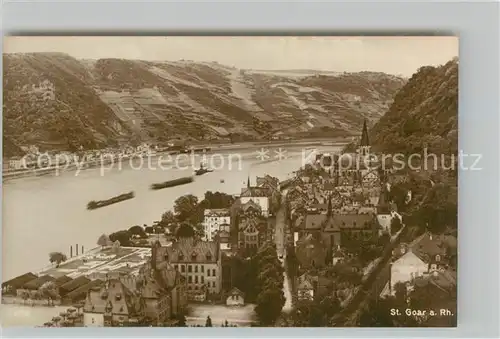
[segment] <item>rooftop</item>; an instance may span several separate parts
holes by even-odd
[[[108,274],[113,275],[113,273],[120,274],[136,274],[141,266],[147,261],[151,254],[151,248],[127,247],[121,247],[116,251],[111,248],[97,248],[77,257],[72,258],[56,267],[51,267],[40,272],[40,275],[49,275],[57,279],[62,276],[66,276],[73,279],[83,276],[87,276],[93,279],[99,278],[103,279]]]

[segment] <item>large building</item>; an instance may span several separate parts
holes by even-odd
[[[204,240],[213,241],[217,233],[221,231],[221,227],[228,226],[230,225],[230,213],[229,209],[206,209],[204,213],[204,220],[203,224],[204,230]]]
[[[181,238],[168,247],[159,247],[157,250],[157,255],[159,259],[167,261],[175,267],[186,280],[187,291],[188,297],[193,298],[198,295],[209,294],[217,294],[221,293],[222,277],[221,252],[217,242],[201,241],[195,238]]]
[[[161,245],[157,242],[151,247],[151,258],[142,266],[136,275],[125,275],[106,279],[105,283],[88,290],[85,300],[84,313],[84,325],[90,327],[108,327],[125,326],[135,323],[142,322],[146,324],[157,326],[173,326],[176,318],[184,313],[187,304],[186,291],[186,279],[163,257],[158,254]]]
[[[83,310],[84,314],[83,323],[85,327],[114,327],[127,326],[133,322],[138,322],[140,309],[139,299],[135,297],[131,291],[127,288],[117,279],[109,279],[102,287],[89,290],[85,302]]]
[[[262,213],[265,217],[269,216],[270,206],[270,198],[272,195],[272,190],[268,187],[262,187],[256,186],[252,187],[250,184],[250,178],[248,178],[247,187],[241,189],[240,200],[242,204],[244,204],[251,201],[255,203],[261,207]]]

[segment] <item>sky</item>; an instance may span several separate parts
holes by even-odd
[[[420,66],[443,64],[458,55],[458,37],[331,37],[181,37],[147,37],[143,36],[127,37],[66,36],[54,37],[39,36],[35,37],[4,37],[4,53],[59,52],[66,53],[74,57],[88,59],[111,58],[134,59],[165,61],[189,60],[198,61],[216,61],[222,64],[239,68],[261,70],[281,70],[300,69],[343,72],[374,71],[410,77]]]

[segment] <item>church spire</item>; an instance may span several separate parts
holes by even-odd
[[[250,188],[250,176],[248,176],[247,184],[247,188]]]
[[[369,146],[369,141],[367,127],[366,119],[365,118],[363,125],[362,134],[360,144],[360,146]]]

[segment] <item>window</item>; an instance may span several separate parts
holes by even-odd
[[[191,273],[192,271],[192,266],[190,265],[188,265],[188,273]]]
[[[192,276],[188,276],[188,283],[192,283]]]
[[[212,269],[212,274],[215,278],[216,274],[216,270],[214,269]]]
[[[184,273],[185,271],[185,265],[181,265],[181,272]]]
[[[207,272],[207,276],[210,276],[210,269],[208,269]]]
[[[440,255],[436,255],[436,261],[438,261],[439,263],[440,259]]]
[[[194,272],[197,273],[198,273],[198,265],[195,265],[194,268]]]
[[[201,276],[200,278],[201,280],[202,285],[204,282],[204,276]]]
[[[198,276],[195,276],[195,277],[194,281],[196,285],[198,282]]]
[[[216,281],[212,282],[212,287],[216,288],[215,287],[215,282]]]
[[[201,270],[201,273],[204,273],[204,266],[202,265],[200,266]]]
[[[178,264],[174,265],[175,270],[178,270],[178,265],[176,265]]]

